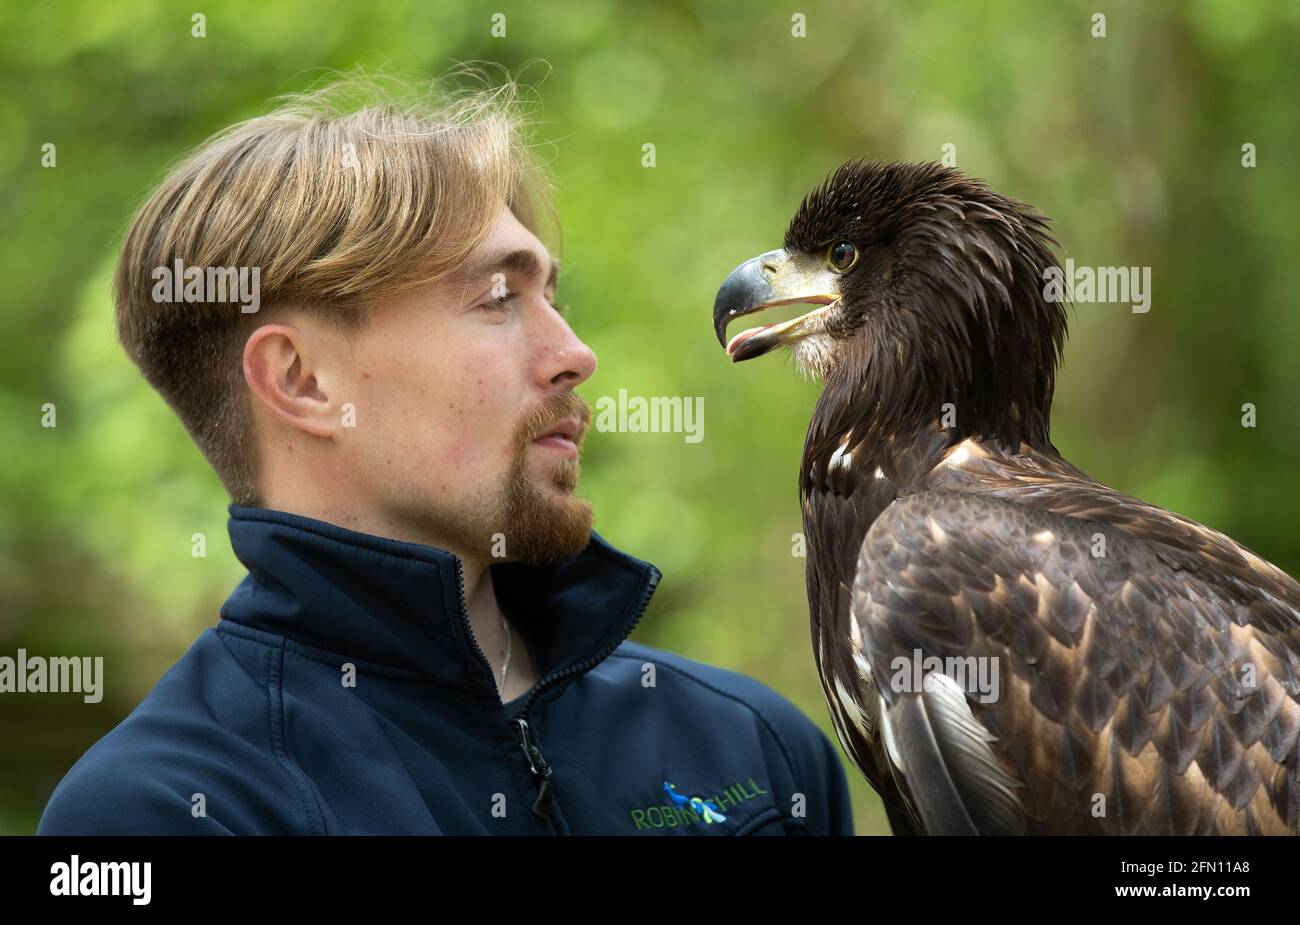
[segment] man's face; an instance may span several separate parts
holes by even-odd
[[[385,520],[417,535],[436,535],[463,555],[531,562],[555,561],[579,553],[587,544],[591,522],[590,504],[573,496],[579,472],[579,449],[590,419],[589,407],[572,390],[593,373],[597,360],[554,307],[556,268],[543,244],[503,207],[490,233],[454,277],[379,303],[365,326],[347,336],[350,354],[342,384],[356,410],[355,426],[342,429],[339,445],[345,453],[351,489],[369,494],[368,506]]]

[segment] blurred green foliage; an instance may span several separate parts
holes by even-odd
[[[183,431],[114,344],[107,279],[129,216],[169,163],[219,127],[263,111],[269,98],[355,66],[408,77],[439,75],[459,60],[496,61],[538,85],[544,141],[564,229],[562,294],[575,329],[597,352],[600,367],[581,394],[703,396],[706,439],[688,444],[680,434],[592,434],[580,490],[594,501],[602,535],[662,568],[666,578],[635,638],[757,676],[794,700],[833,737],[811,657],[802,560],[790,554],[800,523],[795,476],[816,388],[775,358],[732,367],[709,330],[713,292],[735,263],[776,245],[803,192],[849,156],[933,161],[950,142],[960,168],[1053,215],[1064,254],[1085,265],[1152,266],[1152,311],[1134,315],[1126,305],[1078,305],[1056,402],[1054,441],[1068,458],[1105,482],[1223,529],[1290,572],[1300,572],[1297,409],[1300,274],[1295,151],[1300,148],[1294,92],[1300,9],[1294,2],[959,3],[529,2],[224,2],[217,4],[83,1],[0,6],[0,277],[5,281],[0,326],[0,653],[105,655],[108,695],[96,706],[71,695],[0,696],[0,832],[32,832],[50,790],[75,759],[131,709],[206,625],[241,574],[225,540],[224,494]],[[874,796],[849,766],[860,832],[888,831]],[[195,7],[207,15],[207,37],[190,36]],[[1241,427],[1242,403],[1257,405],[1258,428]],[[207,534],[208,557],[191,557],[192,534]],[[806,16],[806,38],[791,36],[793,7]],[[43,404],[57,406],[57,428],[41,428]],[[1091,15],[1106,12],[1106,38],[1093,38]],[[494,12],[506,14],[507,36],[490,36]],[[1244,143],[1258,148],[1258,167],[1242,168]],[[57,167],[41,167],[44,144],[57,145]],[[656,167],[642,167],[643,144],[655,144]]]

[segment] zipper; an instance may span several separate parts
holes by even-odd
[[[463,571],[459,557],[452,556],[456,570],[459,606],[466,637],[472,644],[474,652],[490,677],[496,677],[483,651],[479,645],[470,625],[467,606],[465,601]]]
[[[531,740],[527,722],[523,718],[511,721],[516,727],[522,749],[529,763],[529,771],[540,780],[539,794],[532,807],[533,813],[543,819],[549,819],[550,814],[547,799],[550,793],[552,771],[541,752]],[[468,611],[464,595],[463,569],[459,557],[453,557],[456,570],[459,605],[466,637],[472,644],[474,652],[490,676],[495,677],[490,665],[470,626]]]
[[[550,810],[547,799],[552,789],[551,779],[553,771],[536,745],[532,742],[527,721],[521,717],[513,721],[517,728],[521,746],[528,759],[530,772],[540,780],[538,796],[532,806],[532,812],[540,818],[550,820]]]
[[[650,577],[642,594],[635,617],[625,633],[611,646],[596,656],[559,672],[554,672],[540,680],[526,696],[518,712],[518,718],[511,721],[519,738],[521,747],[529,763],[530,773],[539,780],[539,794],[532,807],[533,814],[548,821],[551,813],[547,797],[552,797],[554,787],[551,781],[553,771],[533,739],[526,717],[535,699],[545,687],[569,675],[587,670],[607,658],[635,628],[644,614],[662,576],[658,569],[650,565]],[[464,593],[463,571],[459,557],[452,556],[456,569],[459,605],[466,636],[472,643],[476,655],[490,676],[493,676],[492,668],[471,629]]]

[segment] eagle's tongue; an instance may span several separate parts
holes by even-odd
[[[726,351],[729,357],[734,355],[735,351],[743,341],[762,331],[774,326],[775,323],[743,330],[732,337],[728,342],[726,346]]]

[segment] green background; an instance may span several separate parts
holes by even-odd
[[[1300,8],[1296,3],[917,2],[811,3],[390,2],[4,3],[0,9],[0,654],[104,656],[107,696],[94,706],[75,695],[0,694],[0,832],[32,832],[51,789],[80,753],[129,712],[215,615],[242,570],[228,553],[223,492],[180,426],[117,349],[107,279],[130,214],[169,163],[223,125],[264,112],[268,98],[354,67],[408,77],[439,75],[457,61],[496,61],[536,85],[543,150],[553,172],[564,230],[561,299],[600,363],[582,395],[702,396],[705,439],[690,445],[678,434],[591,434],[580,491],[595,502],[598,530],[615,544],[660,566],[666,577],[635,638],[758,677],[795,701],[833,737],[811,657],[802,560],[790,553],[800,522],[795,475],[816,388],[776,356],[733,367],[711,335],[710,310],[717,285],[740,260],[776,246],[803,192],[849,156],[932,161],[951,142],[960,168],[1053,215],[1065,255],[1082,264],[1152,267],[1152,310],[1136,315],[1125,305],[1077,305],[1056,403],[1054,441],[1069,459],[1107,483],[1220,528],[1292,573],[1300,572],[1296,345],[1300,331],[1296,159],[1300,136],[1294,99]],[[887,832],[875,795],[849,766],[859,832]],[[506,14],[507,37],[490,37],[492,13]],[[207,37],[190,36],[194,11],[207,14]],[[41,428],[42,404],[55,403],[58,427]],[[1258,427],[1241,427],[1242,403],[1257,406]],[[192,534],[208,537],[207,558],[191,556]],[[1105,12],[1107,37],[1092,37],[1092,13]],[[791,37],[793,13],[806,15],[807,38]],[[1242,168],[1244,143],[1257,145],[1258,167]],[[57,167],[41,167],[43,144],[57,145]],[[643,144],[656,145],[656,167],[641,166]]]

